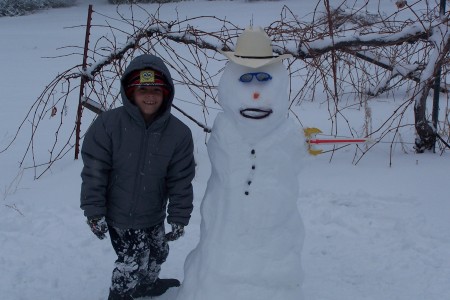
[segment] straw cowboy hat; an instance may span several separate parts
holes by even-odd
[[[283,60],[281,59],[291,58],[292,54],[276,55],[274,56],[270,38],[262,28],[258,26],[259,27],[252,27],[246,28],[243,32],[237,39],[235,51],[219,51],[230,60],[237,64],[253,68],[257,68],[271,64]]]

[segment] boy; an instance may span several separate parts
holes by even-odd
[[[140,297],[162,295],[168,288],[181,285],[177,279],[158,279],[162,263],[166,260],[169,250],[167,241],[176,240],[184,234],[184,227],[188,224],[193,207],[193,194],[191,182],[194,176],[195,168],[191,130],[169,112],[174,95],[174,85],[168,69],[162,60],[154,55],[144,54],[132,60],[121,78],[121,92],[123,106],[103,113],[99,116],[86,133],[81,152],[84,165],[82,172],[81,205],[91,230],[100,239],[105,238],[105,233],[109,230],[112,245],[118,257],[112,275],[112,281],[108,300],[132,299]],[[173,230],[165,235],[164,224],[167,207],[167,220]]]

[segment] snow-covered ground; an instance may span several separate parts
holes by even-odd
[[[450,300],[450,203],[448,193],[449,154],[415,154],[411,147],[405,154],[398,146],[393,155],[393,165],[389,166],[389,144],[379,144],[356,165],[352,164],[354,148],[348,147],[335,153],[332,159],[326,154],[312,158],[300,177],[300,197],[298,205],[305,224],[306,237],[302,257],[305,276],[304,292],[307,300]],[[25,123],[24,130],[9,150],[0,154],[0,297],[7,300],[50,299],[106,299],[115,256],[108,240],[100,241],[90,232],[79,206],[80,173],[82,165],[70,152],[39,180],[33,180],[33,169],[19,169],[18,164],[29,140],[30,124]],[[88,1],[83,0],[75,7],[45,11],[24,17],[0,18],[0,150],[10,143],[21,120],[42,90],[58,73],[81,62],[81,57],[44,58],[61,54],[59,47],[84,45],[84,27],[72,27],[85,24]],[[286,5],[299,16],[315,10],[315,1],[285,0],[268,2],[220,1],[192,1],[165,5],[161,15],[174,18],[176,10],[182,16],[214,15],[227,18],[244,27],[250,23],[266,26],[278,19],[282,6]],[[183,119],[193,129],[198,174],[194,180],[195,210],[185,236],[172,244],[168,261],[164,264],[161,276],[183,278],[183,264],[186,256],[198,241],[200,219],[199,208],[210,172],[210,166],[204,142],[205,136],[201,129],[187,119]],[[328,111],[319,104],[309,103],[297,108],[303,124],[308,126],[327,127]],[[103,0],[94,2],[94,10],[113,16],[116,9]],[[389,102],[382,101],[372,107],[375,115],[390,112]],[[185,102],[175,103],[192,114],[202,115],[200,109]],[[393,8],[395,0],[382,0],[380,7]],[[68,106],[68,115],[75,115],[76,102]],[[40,155],[46,155],[45,137],[41,142],[45,147],[37,149]],[[177,292],[173,290],[159,299],[168,300]],[[53,140],[54,131],[48,130],[48,144]],[[27,157],[24,167],[32,165],[32,157]],[[99,24],[101,15],[95,15]]]

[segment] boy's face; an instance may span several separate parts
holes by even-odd
[[[146,121],[151,121],[154,117],[161,106],[164,99],[163,91],[162,87],[158,86],[138,86],[135,90],[133,95],[134,101],[136,105],[140,110]]]

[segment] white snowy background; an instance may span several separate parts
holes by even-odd
[[[450,159],[448,154],[415,154],[410,144],[406,154],[398,145],[393,154],[393,165],[389,166],[389,144],[379,144],[356,165],[352,164],[354,148],[348,147],[336,153],[331,160],[329,154],[313,157],[300,178],[300,195],[298,206],[305,224],[306,237],[302,256],[305,276],[304,291],[307,300],[450,300],[450,198],[448,194]],[[15,300],[68,299],[106,299],[115,256],[108,240],[100,241],[91,233],[79,208],[80,172],[83,164],[69,153],[39,180],[33,180],[33,169],[19,169],[18,164],[30,139],[31,124],[27,124],[9,150],[0,154],[0,299]],[[80,63],[82,58],[75,56],[48,58],[62,54],[61,46],[83,46],[85,29],[77,26],[85,24],[89,1],[80,0],[76,7],[43,11],[29,16],[0,18],[0,149],[6,147],[13,138],[22,118],[47,84],[60,72]],[[192,1],[163,5],[160,16],[174,19],[176,12],[181,16],[217,15],[244,27],[250,23],[265,26],[278,19],[282,6],[286,5],[298,15],[306,15],[315,9],[316,1],[286,0],[271,2],[217,1]],[[183,278],[183,264],[186,256],[198,241],[200,218],[199,209],[210,170],[203,131],[184,117],[180,116],[193,130],[198,174],[193,182],[195,191],[195,209],[185,236],[172,244],[168,260],[163,266],[161,277]],[[317,102],[294,108],[305,125],[326,129],[329,125],[327,106]],[[188,102],[174,102],[190,114],[204,118],[199,107],[189,103],[195,101],[186,94],[176,96]],[[389,114],[392,108],[388,99],[379,98],[372,108],[375,116]],[[45,156],[54,138],[54,127],[49,127],[47,140],[41,136],[39,154]],[[116,7],[102,1],[92,1],[97,12],[114,15]],[[373,1],[374,9],[396,10],[394,0]],[[361,126],[363,112],[353,114],[355,127]],[[68,114],[75,116],[76,102],[69,104]],[[163,300],[173,299],[176,289],[159,298]],[[33,165],[28,156],[23,167]],[[149,12],[155,5],[143,5]],[[414,134],[405,137],[412,142]],[[94,22],[101,23],[99,14]],[[414,119],[412,110],[408,117]]]

